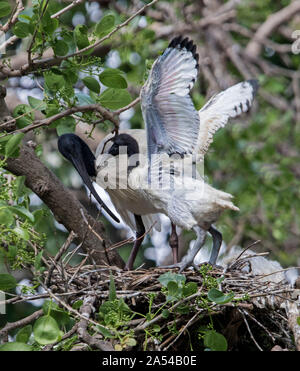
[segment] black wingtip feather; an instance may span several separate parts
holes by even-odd
[[[172,48],[176,48],[177,46],[181,48],[185,48],[192,53],[196,61],[197,61],[198,63],[199,58],[199,55],[196,53],[197,49],[196,45],[194,44],[193,40],[189,40],[188,37],[184,38],[184,40],[181,35],[174,38],[173,38],[168,47]],[[197,64],[196,68],[200,67],[199,66],[199,65],[197,62]]]
[[[250,79],[250,80],[245,81],[250,84],[252,86],[253,90],[253,96],[256,95],[257,92],[259,88],[259,84],[258,80],[254,79]]]

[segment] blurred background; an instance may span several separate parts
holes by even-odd
[[[246,247],[260,239],[254,249],[258,252],[269,252],[270,257],[277,260],[285,267],[300,266],[300,158],[299,154],[300,138],[300,43],[296,31],[300,29],[300,10],[299,1],[275,0],[212,0],[208,1],[168,0],[158,2],[93,51],[97,61],[95,65],[95,74],[106,68],[116,68],[124,72],[132,99],[138,97],[140,89],[154,60],[161,54],[173,37],[181,34],[193,39],[197,46],[200,67],[199,78],[192,92],[193,101],[198,110],[214,94],[238,82],[255,77],[261,82],[258,94],[249,113],[229,122],[227,126],[217,132],[205,160],[205,174],[210,184],[233,195],[240,212],[225,212],[217,224],[218,229],[222,232],[224,241],[222,252],[230,250],[234,246]],[[57,151],[57,133],[55,128],[40,129],[31,136],[41,147],[41,158],[47,165],[78,198],[95,218],[98,214],[97,205],[90,199],[77,172]],[[105,15],[113,13],[118,23],[127,18],[144,5],[144,1],[112,1],[101,0],[97,1],[85,1],[62,15],[60,19],[66,28],[72,30],[80,23],[91,29]],[[34,228],[44,236],[44,246],[53,256],[62,245],[68,234],[64,227],[53,218],[52,214],[36,195],[27,190],[32,210],[40,210],[42,217]],[[136,267],[145,262],[145,267],[170,262],[171,251],[168,246],[170,227],[168,218],[162,216],[163,229],[160,234],[156,232],[146,238],[136,261]],[[44,95],[42,74],[28,75],[20,77],[11,77],[1,82],[7,87],[7,105],[12,112],[18,104],[27,103],[28,95],[42,100]],[[84,139],[94,151],[102,138],[113,129],[108,122],[94,124],[78,121],[75,132]],[[21,38],[11,46],[7,45],[5,58],[10,58],[16,67],[26,63],[28,44],[31,38]],[[144,127],[139,104],[121,114],[121,129]],[[113,244],[134,235],[125,224],[117,225],[101,216]],[[82,81],[86,74],[82,72],[74,87],[79,102],[90,102],[90,92]],[[180,247],[182,256],[195,237],[193,232],[179,231],[180,235]],[[51,13],[57,11],[71,2],[50,0],[49,5]],[[126,244],[119,249],[121,256],[127,260],[132,244]],[[26,6],[24,14],[31,14],[34,1],[23,1]],[[30,308],[17,305],[18,310],[24,317],[24,310],[31,312]],[[99,194],[108,203],[108,196],[98,187]],[[212,245],[209,237],[206,243],[207,250]],[[19,314],[12,314],[16,319]]]

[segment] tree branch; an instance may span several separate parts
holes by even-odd
[[[24,10],[24,8],[22,0],[16,0],[16,5],[14,10],[10,18],[7,23],[3,26],[0,25],[0,31],[2,31],[5,33],[18,21],[18,17],[20,13]]]
[[[19,158],[8,158],[6,167],[9,171],[18,176],[22,175],[26,177],[25,185],[37,194],[53,213],[56,220],[64,225],[69,232],[74,231],[77,235],[79,240],[83,242],[82,248],[94,259],[97,264],[103,264],[104,261],[111,265],[116,265],[123,268],[124,264],[118,253],[113,250],[109,252],[107,260],[104,249],[106,248],[105,243],[108,240],[102,223],[92,218],[75,197],[60,181],[39,159],[35,154],[33,149],[27,143],[21,147]],[[81,210],[83,210],[85,217],[93,228],[103,239],[102,241],[88,228],[81,214]]]
[[[72,3],[67,6],[56,13],[52,15],[51,14],[51,18],[57,18],[64,13],[68,11],[74,7],[82,3],[85,0],[74,0]]]
[[[257,30],[253,38],[249,42],[245,50],[248,55],[254,57],[258,57],[262,49],[262,45],[261,41],[265,40],[271,33],[283,23],[289,20],[294,17],[294,15],[300,12],[300,1],[294,1],[284,8],[275,13],[271,14],[261,26]]]

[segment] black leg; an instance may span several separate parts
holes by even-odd
[[[125,270],[132,270],[133,268],[134,262],[139,249],[143,241],[145,232],[145,228],[142,219],[143,218],[139,215],[134,214],[136,225],[136,239],[135,241],[128,260],[125,266]]]
[[[176,226],[172,223],[171,222],[171,227],[172,229],[171,234],[169,239],[169,243],[172,250],[173,258],[173,264],[177,264],[178,262],[178,236],[176,230]]]
[[[212,252],[210,257],[209,262],[212,266],[215,266],[216,264],[217,259],[222,242],[222,234],[217,230],[213,227],[211,226],[208,230],[211,235],[212,235],[213,241],[213,245]]]

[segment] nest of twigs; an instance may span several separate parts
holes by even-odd
[[[242,271],[246,261],[241,258],[225,269],[201,266],[200,271],[190,270],[184,272],[185,279],[179,283],[168,286],[160,279],[166,272],[171,271],[175,280],[179,277],[176,269],[170,270],[161,268],[139,269],[127,272],[115,267],[81,264],[76,267],[64,267],[57,265],[44,273],[47,295],[53,299],[72,314],[77,320],[76,325],[69,331],[70,335],[77,332],[78,340],[72,349],[133,350],[186,351],[193,349],[197,351],[206,349],[205,337],[208,332],[221,334],[227,341],[226,350],[296,350],[300,344],[297,303],[299,290],[293,289],[286,281],[274,282],[272,275],[256,276]],[[212,289],[214,294],[222,293],[223,297],[211,300]],[[80,300],[83,304],[77,309],[71,306]],[[108,321],[105,316],[110,305],[112,309],[108,314]]]

